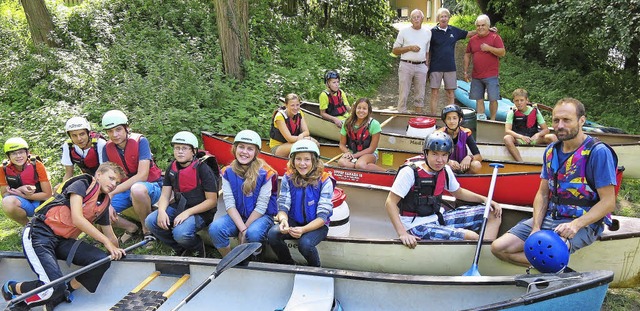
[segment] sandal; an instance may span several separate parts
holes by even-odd
[[[125,232],[120,238],[120,243],[124,244],[133,238],[141,235],[141,232],[139,228],[136,229],[136,230],[132,232],[126,231]]]

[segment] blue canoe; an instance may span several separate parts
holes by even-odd
[[[457,80],[457,89],[454,91],[456,99],[465,106],[476,110],[476,101],[469,99],[470,83],[462,80]],[[618,128],[605,126],[592,121],[587,120],[583,127],[583,131],[588,132],[606,133],[625,134],[626,132]],[[506,98],[503,98],[498,101],[498,109],[496,117],[496,121],[505,121],[507,113],[514,105],[512,101]],[[484,100],[485,114],[489,119],[489,100]],[[539,104],[539,107],[550,109],[546,106]]]

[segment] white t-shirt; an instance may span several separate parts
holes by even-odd
[[[69,149],[69,145],[66,140],[62,145],[62,151],[61,164],[64,166],[73,166],[73,162],[71,161]],[[103,139],[97,139],[97,144],[98,160],[101,165],[104,161],[102,156],[103,154],[103,150],[107,142]],[[83,160],[85,158],[92,146],[84,150],[77,146],[78,145],[73,144],[73,147],[76,152],[77,153],[82,156]]]
[[[403,198],[408,194],[415,182],[414,170],[410,166],[406,166],[399,171],[390,191]],[[408,230],[421,224],[436,222],[437,220],[437,215],[432,215],[423,217],[417,216],[399,216],[406,230]],[[449,165],[445,165],[445,171],[448,176],[448,184],[445,184],[445,190],[449,192],[455,192],[461,187]],[[430,175],[434,175],[423,168],[424,162],[417,162],[416,164],[419,170],[427,171]],[[441,208],[440,212],[443,213],[445,209]]]
[[[430,46],[431,32],[425,25],[422,25],[421,29],[417,30],[411,27],[406,27],[400,30],[393,46],[395,48],[413,45],[418,45],[421,49],[417,52],[410,51],[400,55],[401,59],[416,62],[426,61],[426,54],[429,50]]]

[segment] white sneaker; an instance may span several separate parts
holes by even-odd
[[[477,120],[487,120],[487,118],[485,114],[477,114]]]

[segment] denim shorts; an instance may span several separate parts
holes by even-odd
[[[112,197],[111,202],[111,206],[119,213],[132,206],[131,193],[130,189],[125,191],[117,194]],[[140,182],[144,184],[148,192],[152,205],[156,203],[159,199],[161,194],[161,190],[162,186],[159,182]]]
[[[497,76],[481,79],[472,79],[469,94],[469,99],[476,100],[484,99],[484,93],[486,89],[489,101],[496,101],[501,99],[500,92],[499,80]]]
[[[583,247],[590,245],[601,235],[604,229],[604,225],[598,225],[597,223],[583,228],[578,231],[574,238],[569,239],[570,247],[570,252],[572,253]],[[520,222],[508,231],[510,233],[524,241],[529,237],[532,229],[533,219],[529,218]],[[541,229],[544,230],[550,230],[554,229],[559,225],[563,223],[571,222],[574,218],[565,218],[555,219],[548,214],[544,219]]]
[[[17,198],[20,202],[21,209],[25,210],[25,211],[28,217],[32,217],[34,214],[35,209],[41,204],[41,201],[32,201],[22,197],[15,195],[11,195]]]

